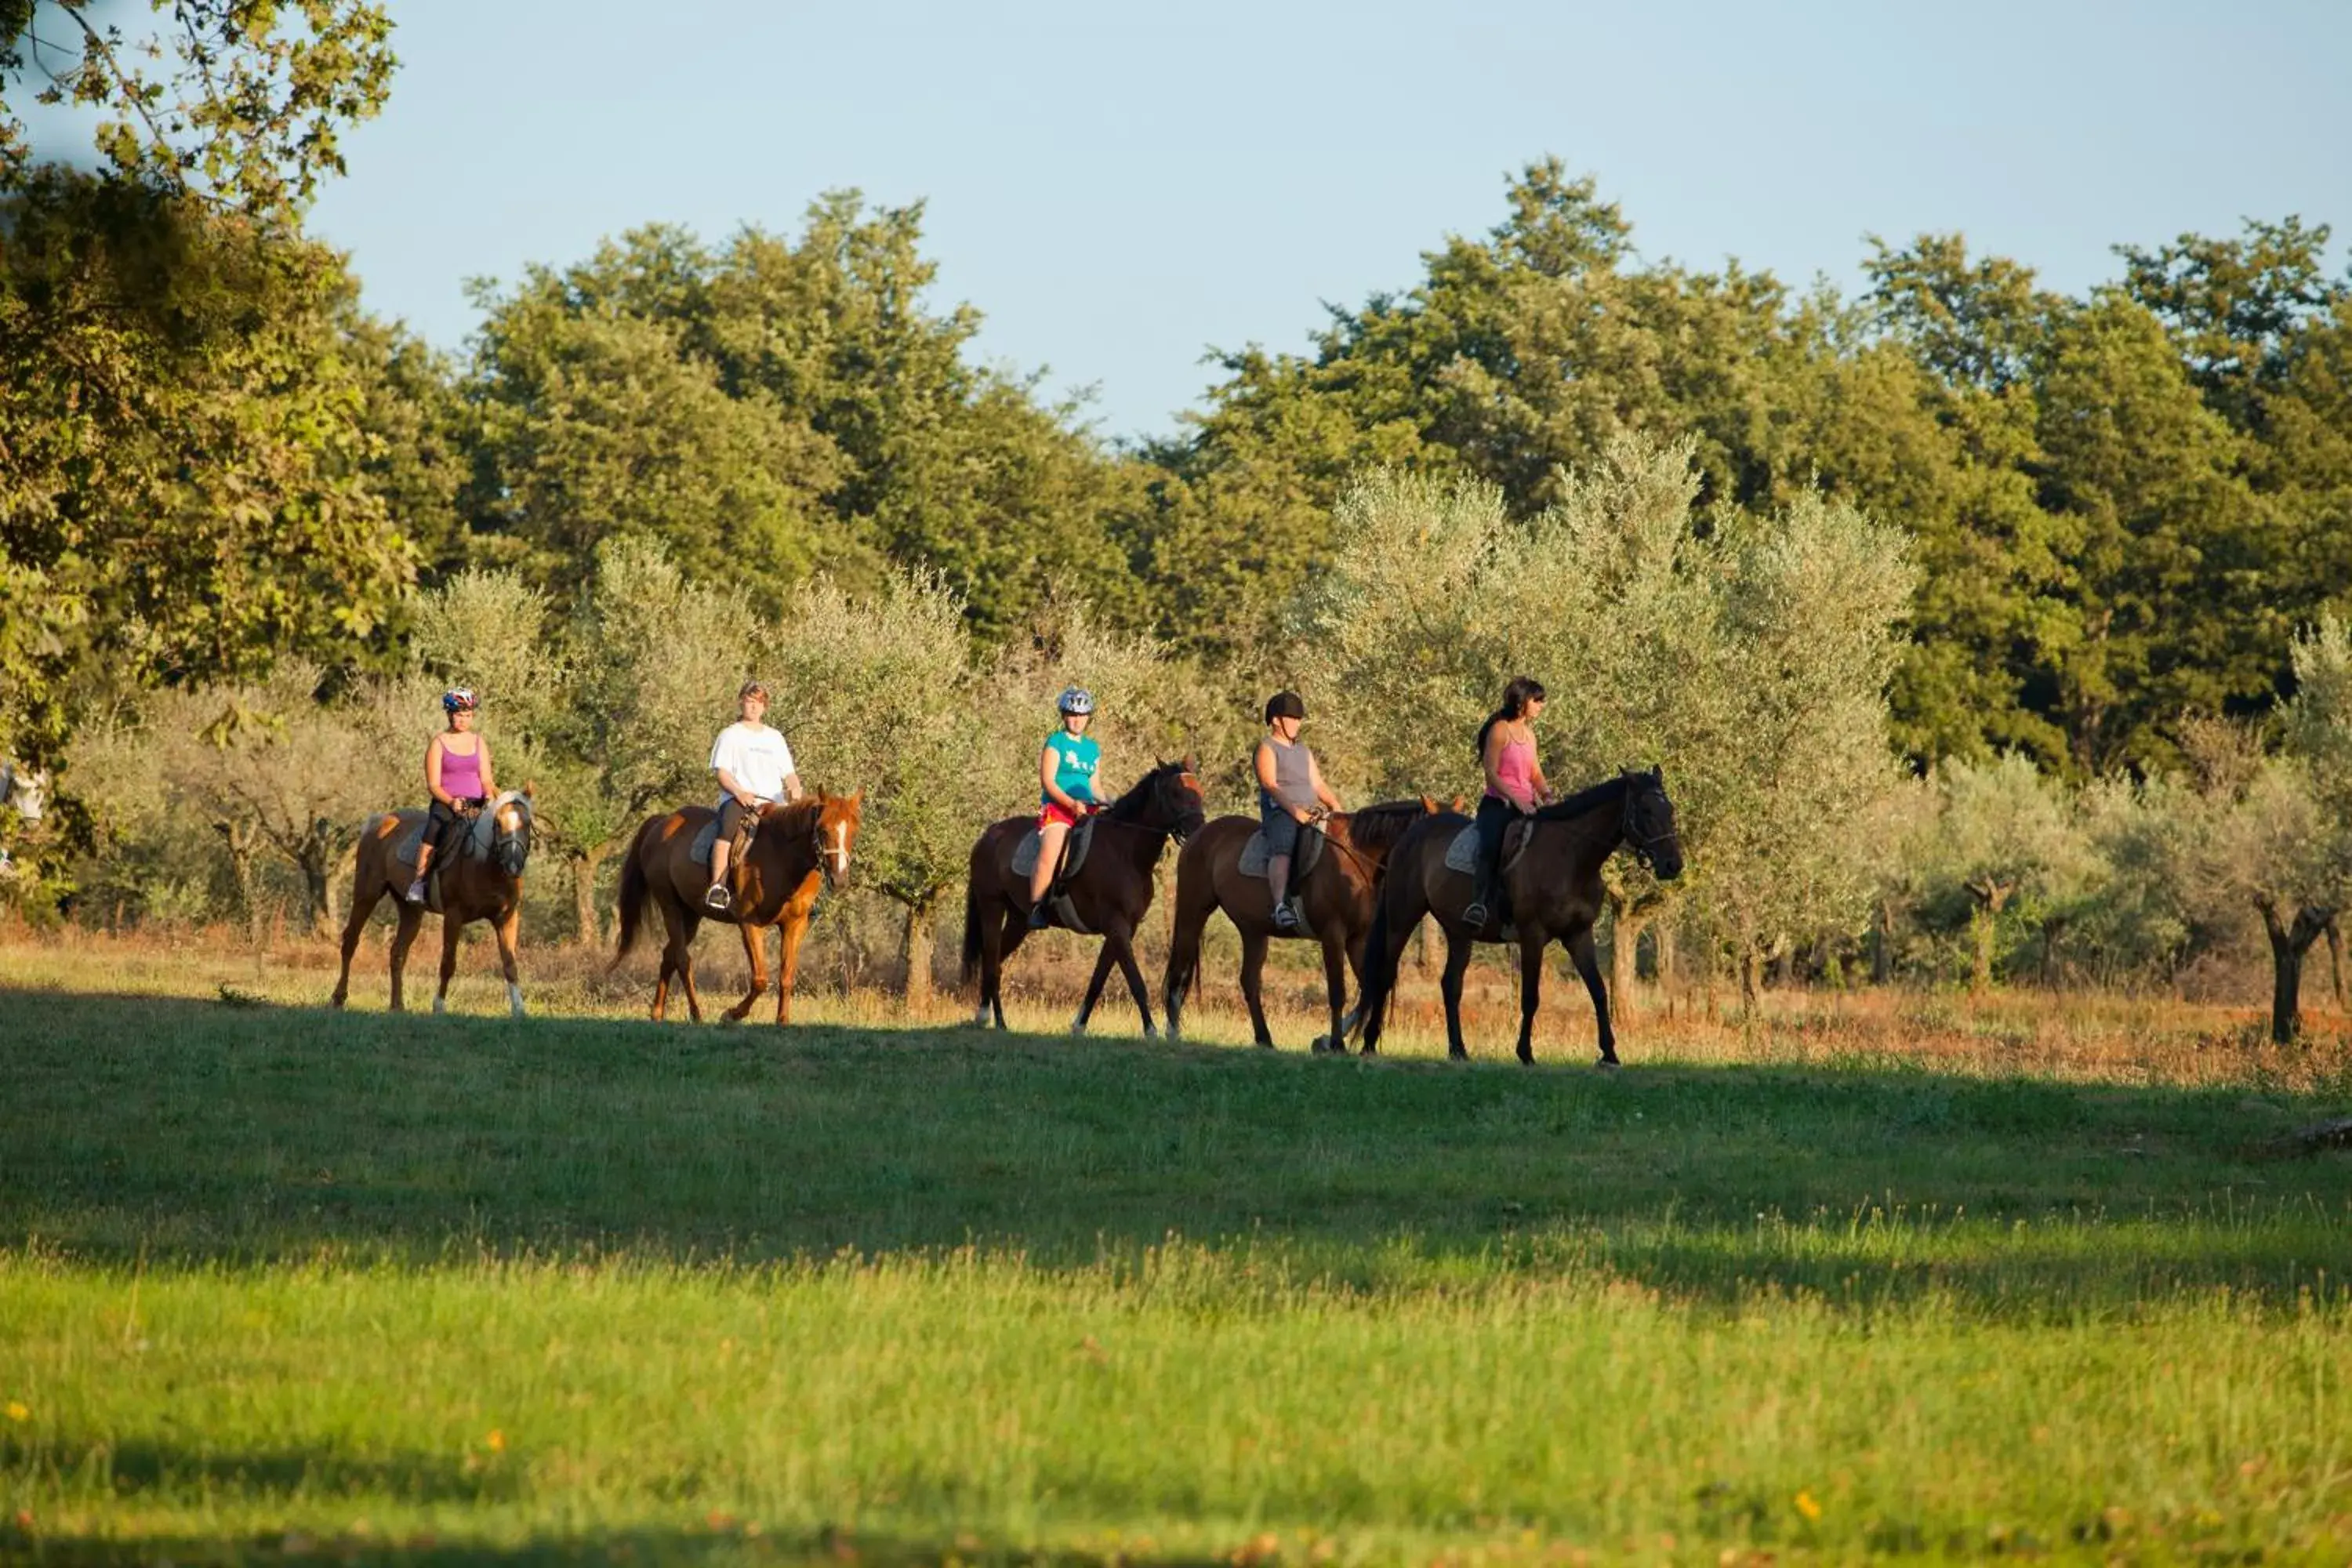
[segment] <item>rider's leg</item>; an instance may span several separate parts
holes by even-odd
[[[704,899],[705,907],[724,911],[732,902],[727,884],[727,876],[732,855],[734,837],[743,815],[743,807],[730,795],[721,802],[711,853],[711,879]]]
[[[1040,843],[1036,864],[1032,872],[1029,891],[1033,926],[1041,924],[1045,912],[1045,901],[1059,866],[1062,850],[1070,831],[1069,824],[1058,821],[1045,821],[1040,826]]]
[[[410,904],[423,904],[427,897],[427,873],[430,862],[455,817],[454,812],[436,799],[429,808],[426,824],[421,838],[413,881],[403,897]]]
[[[1473,904],[1465,911],[1465,921],[1474,926],[1484,925],[1496,910],[1499,900],[1499,861],[1503,834],[1513,809],[1507,803],[1491,796],[1482,797],[1474,821],[1478,837],[1477,868]]]
[[[1274,909],[1278,911],[1283,908],[1287,892],[1292,857],[1286,854],[1269,857],[1267,878]]]

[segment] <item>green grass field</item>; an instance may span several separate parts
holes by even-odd
[[[47,1562],[376,1561],[1339,1563],[1988,1556],[2345,1563],[2352,1550],[2352,1157],[2271,1158],[2266,1140],[2352,1107],[2352,1077],[2314,1056],[2292,1072],[2181,1045],[2189,1070],[2009,1074],[2005,1046],[1961,1061],[1908,1049],[1908,1026],[1769,1024],[1699,1054],[1655,1020],[1628,1036],[1629,1071],[1591,1073],[1570,1013],[1552,1026],[1559,1068],[1319,1059],[1210,1045],[984,1035],[956,1027],[659,1028],[624,1018],[342,1016],[289,1005],[311,977],[223,994],[203,967],[129,971],[17,946],[0,966],[0,1558]]]

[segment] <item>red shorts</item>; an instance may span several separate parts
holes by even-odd
[[[1055,824],[1075,827],[1081,818],[1057,803],[1048,802],[1042,805],[1037,820],[1040,829],[1046,826]]]

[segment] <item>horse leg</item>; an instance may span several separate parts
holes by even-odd
[[[1538,1011],[1544,961],[1549,943],[1549,937],[1531,923],[1522,933],[1520,944],[1521,1020],[1517,1052],[1518,1059],[1523,1065],[1533,1065],[1532,1029]]]
[[[518,945],[520,910],[518,904],[508,910],[494,928],[509,995],[510,1016],[518,1018],[526,1016],[519,973]]]
[[[1070,1031],[1074,1036],[1085,1034],[1090,1016],[1106,984],[1114,959],[1110,937],[1107,931],[1089,983],[1080,1006],[1070,1026]]]
[[[1130,929],[1121,923],[1107,931],[1105,941],[1106,951],[1114,953],[1139,1011],[1143,1038],[1155,1038],[1156,1033],[1149,1005],[1148,987],[1133,952]]]
[[[404,1011],[403,981],[405,960],[421,927],[422,914],[417,906],[407,903],[404,899],[398,902],[397,926],[390,952],[391,1011]]]
[[[457,952],[463,928],[453,913],[445,912],[443,916],[443,945],[437,986],[432,1010],[437,1016],[446,1011],[446,994],[457,966]]]
[[[747,1017],[751,1008],[766,991],[768,978],[765,971],[764,930],[746,922],[739,922],[737,929],[741,939],[750,970],[750,986],[742,999],[726,1011],[723,1016],[726,1021],[739,1022]]]
[[[1184,991],[1188,988],[1198,967],[1205,912],[1195,919],[1194,912],[1183,907],[1180,900],[1163,983],[1163,1006],[1169,1039],[1179,1038]]]
[[[1587,923],[1567,938],[1565,943],[1593,1003],[1599,1034],[1600,1059],[1596,1065],[1602,1068],[1614,1068],[1620,1065],[1614,1047],[1613,1034],[1608,1008],[1605,984],[1601,972],[1591,927]]]
[[[677,933],[674,939],[676,949],[675,965],[688,1003],[691,1020],[698,1025],[704,1021],[694,980],[691,945],[701,920],[690,908],[682,909]]]
[[[788,910],[781,928],[780,940],[777,1025],[782,1026],[789,1023],[789,1006],[795,985],[799,951],[809,924],[808,914],[803,912],[796,918]]]
[[[1269,939],[1264,932],[1244,932],[1242,939],[1243,953],[1240,973],[1240,984],[1252,1020],[1255,1045],[1272,1049],[1275,1045],[1262,1005],[1262,973],[1268,953]]]
[[[1460,1008],[1464,980],[1474,952],[1474,938],[1467,934],[1457,936],[1448,930],[1446,963],[1441,977],[1441,989],[1446,1015],[1449,1057],[1454,1059],[1467,1059],[1468,1055],[1461,1028]]]
[[[382,897],[383,889],[379,889],[376,898],[363,901],[355,895],[351,914],[341,936],[341,970],[338,982],[331,998],[331,1005],[340,1008],[345,1005],[348,996],[351,968],[358,946],[368,921]]]
[[[1348,976],[1346,947],[1335,935],[1328,934],[1321,941],[1331,1032],[1325,1039],[1315,1043],[1315,1049],[1344,1050],[1346,1021],[1343,1016]]]

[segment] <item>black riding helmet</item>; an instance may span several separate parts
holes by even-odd
[[[1302,700],[1295,691],[1286,689],[1278,692],[1269,699],[1265,707],[1265,722],[1270,724],[1277,718],[1286,717],[1304,721],[1307,715]]]

